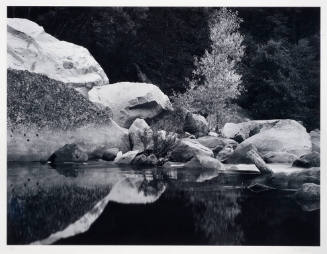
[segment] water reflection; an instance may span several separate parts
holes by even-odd
[[[310,212],[320,204],[297,204],[290,194],[277,189],[260,192],[251,192],[247,188],[259,175],[249,173],[206,171],[202,170],[186,171],[179,168],[162,169],[152,168],[139,170],[131,167],[118,167],[111,163],[92,163],[85,165],[66,165],[54,168],[45,165],[35,164],[8,164],[8,244],[52,244],[198,244],[202,245],[213,244],[217,245],[298,244],[319,244],[319,211]],[[304,230],[297,230],[302,226]]]
[[[239,191],[232,191],[232,193],[221,188],[213,191],[202,191],[190,192],[190,197],[189,201],[191,204],[195,220],[194,222],[197,230],[204,234],[209,244],[222,245],[240,245],[243,239],[243,232],[241,226],[235,222],[236,217],[241,213],[241,209],[238,200],[240,193]],[[199,212],[199,207],[201,207],[201,212]]]

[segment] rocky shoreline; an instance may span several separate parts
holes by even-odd
[[[205,117],[182,108],[183,113],[180,122],[174,122],[182,131],[178,133],[171,131],[169,126],[162,129],[153,128],[163,114],[173,117],[178,109],[174,109],[168,97],[156,86],[152,84],[128,82],[110,84],[106,75],[86,49],[69,43],[60,41],[47,34],[38,25],[27,20],[9,18],[8,41],[9,48],[8,63],[8,161],[40,161],[58,165],[62,163],[85,163],[90,160],[101,160],[112,161],[119,165],[130,164],[139,168],[150,167],[170,167],[175,162],[182,163],[181,169],[212,170],[221,171],[230,170],[224,164],[255,164],[259,171],[264,177],[261,184],[275,188],[283,182],[285,188],[290,186],[288,176],[275,175],[268,163],[286,163],[299,167],[308,168],[293,176],[300,184],[296,186],[298,198],[319,199],[320,168],[320,130],[315,130],[308,133],[301,123],[290,119],[255,120],[238,123],[226,123],[219,134],[210,129]],[[82,52],[82,59],[73,53],[71,47]],[[62,50],[50,51],[48,45],[53,45]],[[277,183],[271,179],[278,179]],[[29,29],[23,29],[28,25]]]

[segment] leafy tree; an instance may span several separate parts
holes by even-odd
[[[243,37],[238,30],[242,21],[238,16],[237,12],[224,8],[212,11],[209,21],[210,40],[211,42],[210,49],[205,51],[204,55],[200,58],[195,58],[195,69],[193,73],[193,77],[190,81],[191,87],[185,94],[175,96],[175,103],[195,111],[210,115],[209,119],[212,127],[222,120],[223,116],[230,107],[231,101],[237,97],[239,93],[239,86],[241,83],[241,76],[237,71],[237,65],[242,59],[244,52]]]

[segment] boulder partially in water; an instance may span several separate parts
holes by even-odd
[[[56,164],[56,163],[73,162],[85,162],[88,160],[88,156],[86,152],[81,149],[78,145],[74,144],[66,144],[66,145],[54,152],[48,159],[49,162]]]
[[[61,82],[67,86],[72,87],[86,96],[88,91],[94,86],[99,86],[109,84],[108,78],[101,67],[91,55],[86,48],[64,41],[59,40],[44,31],[43,27],[27,19],[13,18],[7,18],[7,60],[8,68],[19,70],[25,70],[32,73],[42,74],[54,80]]]
[[[136,118],[149,119],[154,118],[164,111],[172,110],[172,106],[168,97],[156,86],[152,84],[143,83],[121,82],[108,85],[96,87],[92,88],[88,93],[89,99],[93,102],[99,103],[110,108],[113,113],[113,118],[121,127],[129,128]]]
[[[193,158],[194,156],[199,155],[206,155],[212,157],[213,157],[213,152],[208,148],[202,145],[197,141],[193,139],[181,139],[172,151],[170,156],[170,160],[176,162],[186,162]]]
[[[320,153],[316,152],[312,152],[301,156],[301,157],[297,159],[293,162],[292,166],[299,167],[309,168],[312,167],[320,167]]]

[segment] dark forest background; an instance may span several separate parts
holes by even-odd
[[[209,17],[214,8],[108,8],[94,7],[90,8],[74,7],[8,7],[8,17],[25,18],[32,20],[44,27],[47,32],[59,39],[71,42],[86,47],[99,63],[107,74],[111,83],[122,81],[144,81],[156,84],[167,94],[184,93],[189,87],[188,80],[191,76],[194,69],[194,57],[201,57],[210,45],[208,22]],[[238,12],[238,16],[243,20],[240,27],[240,32],[244,37],[245,55],[237,68],[242,77],[241,93],[235,101],[240,106],[247,111],[253,119],[291,118],[302,121],[309,130],[320,127],[320,8],[230,8]]]

